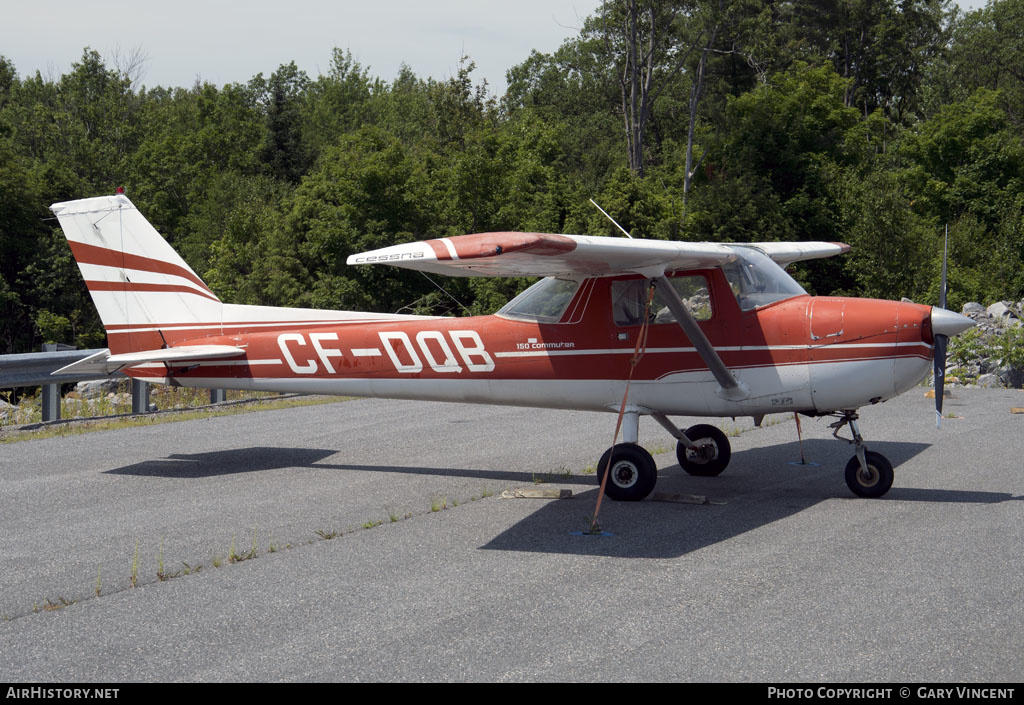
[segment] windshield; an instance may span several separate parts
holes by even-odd
[[[550,277],[541,280],[524,291],[498,311],[496,314],[514,318],[546,322],[558,322],[579,286],[578,281]]]
[[[737,260],[722,267],[722,268],[742,310],[748,310],[798,295],[806,295],[806,291],[776,263],[757,249],[747,247],[731,245],[730,249],[738,255]]]

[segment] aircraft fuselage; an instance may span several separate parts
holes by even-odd
[[[412,317],[373,319],[373,315],[332,321],[246,321],[244,313],[257,307],[239,307],[235,320],[218,326],[141,328],[132,331],[133,347],[159,347],[161,333],[172,345],[221,344],[246,348],[244,359],[205,361],[179,367],[154,362],[127,370],[128,374],[157,382],[173,382],[184,386],[246,389],[595,410],[618,410],[641,326],[638,321],[624,321],[612,308],[615,283],[645,280],[632,276],[583,279],[556,320],[524,320],[507,314],[462,318]],[[852,298],[796,296],[743,311],[720,268],[685,273],[704,278],[704,312],[700,328],[749,394],[741,400],[726,399],[704,361],[674,321],[663,321],[651,309],[646,348],[633,374],[629,403],[670,415],[738,416],[798,411],[821,412],[855,408],[890,398],[916,385],[931,367],[930,307],[909,303]],[[120,342],[111,334],[111,349]]]

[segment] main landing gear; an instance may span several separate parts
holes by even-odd
[[[679,464],[688,474],[696,476],[716,476],[725,470],[731,458],[731,446],[725,434],[714,426],[701,424],[690,427],[683,434],[689,443],[681,439],[677,443],[676,454]]]
[[[637,444],[639,413],[627,411],[623,416],[623,433],[624,441],[607,450],[601,458],[597,468],[598,481],[601,482],[607,469],[608,476],[605,485],[605,494],[613,499],[621,501],[638,501],[647,497],[653,490],[657,480],[657,466],[650,453]],[[680,465],[687,473],[697,476],[716,476],[726,469],[731,457],[731,448],[727,437],[717,427],[702,424],[693,426],[683,431],[679,429],[661,413],[652,413],[651,416],[677,439],[676,455]]]
[[[845,470],[845,479],[850,490],[860,497],[873,498],[881,497],[888,492],[894,481],[893,465],[880,453],[867,451],[857,424],[858,414],[854,411],[844,411],[837,415],[837,421],[828,426],[833,429],[833,437],[855,445],[855,454],[848,463]],[[837,435],[844,425],[849,425],[853,438],[847,439]]]
[[[598,483],[608,473],[604,492],[610,498],[621,501],[641,501],[652,492],[657,482],[657,467],[652,455],[638,444],[639,412],[627,411],[623,416],[623,442],[606,451],[599,462],[597,469]],[[893,466],[882,454],[867,450],[857,424],[858,414],[849,410],[834,414],[838,420],[829,425],[835,438],[845,441],[855,446],[855,453],[845,468],[846,483],[852,492],[860,497],[875,498],[885,495],[894,483]],[[692,426],[683,431],[676,427],[664,414],[647,412],[677,440],[676,454],[679,464],[688,474],[696,476],[716,476],[725,470],[731,460],[731,448],[728,438],[716,427],[703,424]],[[848,439],[838,435],[842,428],[849,425],[853,438]]]
[[[645,498],[652,492],[657,480],[657,466],[650,453],[640,446],[632,443],[620,443],[609,449],[602,456],[598,465],[598,478],[600,482],[607,468],[607,480],[605,486],[605,495],[619,501],[639,501]]]

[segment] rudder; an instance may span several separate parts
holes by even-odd
[[[118,194],[53,204],[51,208],[61,225],[108,336],[108,344],[113,354],[158,348],[172,343],[189,324],[222,324],[223,303],[141,214],[126,196]]]

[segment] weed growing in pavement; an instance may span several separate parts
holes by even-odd
[[[130,585],[133,589],[137,586],[138,576],[138,541],[137,539],[135,546],[134,554],[132,564],[130,581]]]
[[[33,612],[37,612],[41,610],[46,611],[55,611],[75,604],[75,600],[68,600],[62,597],[58,597],[57,602],[53,602],[48,597],[42,605],[34,604]]]
[[[157,577],[159,581],[165,581],[177,577],[181,574],[181,571],[170,573],[165,572],[163,558],[163,538],[161,538],[159,547]]]

